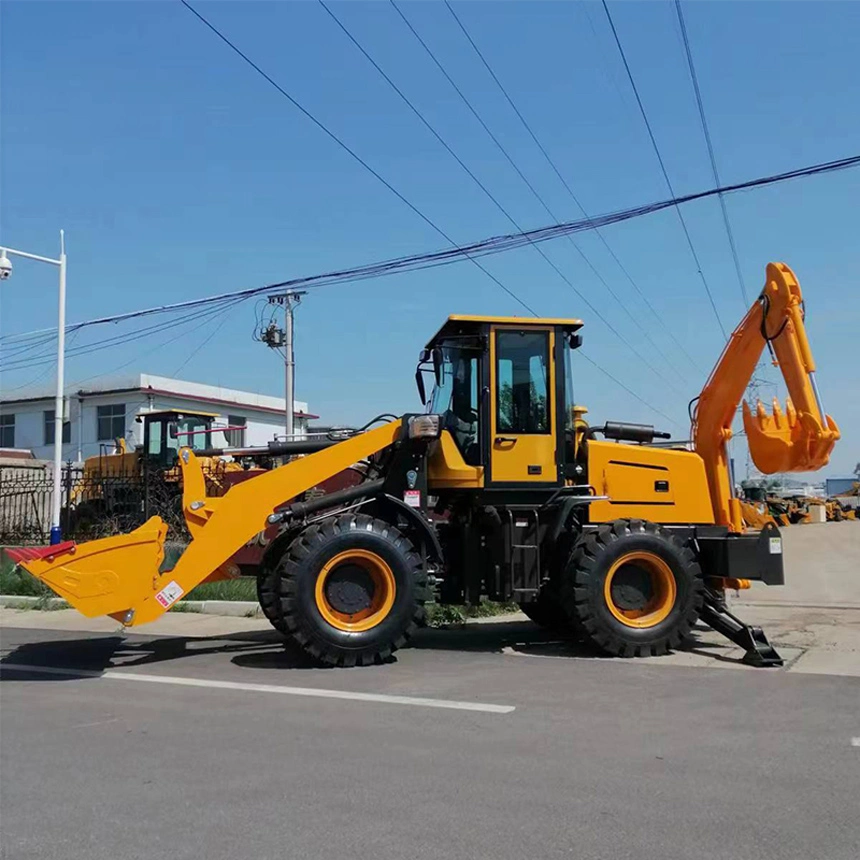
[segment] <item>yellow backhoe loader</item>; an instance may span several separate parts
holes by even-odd
[[[769,264],[764,289],[733,334],[698,399],[692,417],[692,447],[653,442],[668,436],[647,425],[611,422],[589,427],[571,395],[581,320],[450,316],[422,351],[416,376],[425,413],[377,418],[379,424],[345,439],[302,442],[302,457],[236,485],[220,498],[208,497],[199,461],[191,447],[180,448],[184,514],[192,540],[171,569],[164,564],[165,523],[155,516],[133,532],[87,543],[14,550],[9,555],[87,616],[109,615],[130,627],[154,620],[203,580],[218,573],[234,553],[266,528],[278,524],[279,536],[268,544],[257,578],[262,607],[274,626],[324,663],[353,666],[382,661],[407,641],[424,618],[424,605],[435,589],[445,602],[475,602],[483,595],[518,602],[537,623],[568,628],[608,653],[629,657],[661,654],[682,644],[700,619],[742,646],[751,665],[773,665],[782,662],[760,629],[747,626],[728,611],[723,598],[726,588],[746,587],[751,579],[775,586],[783,583],[782,543],[778,529],[768,522],[760,531],[745,531],[739,499],[733,495],[727,450],[734,415],[765,346],[769,347],[792,396],[785,409],[744,405],[743,418],[754,464],[764,473],[812,470],[825,466],[840,431],[821,405],[805,330],[801,288],[786,264]],[[360,484],[307,501],[294,501],[302,492],[360,461],[369,462]],[[432,374],[433,391],[425,398],[424,373]]]

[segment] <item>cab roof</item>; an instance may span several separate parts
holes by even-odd
[[[427,349],[431,347],[444,337],[453,335],[478,334],[483,325],[512,325],[523,328],[559,326],[568,331],[572,332],[577,330],[583,326],[583,320],[572,318],[505,317],[499,316],[465,315],[451,315],[427,343]]]

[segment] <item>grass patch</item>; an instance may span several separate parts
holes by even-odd
[[[203,583],[194,588],[184,599],[189,600],[214,600],[237,601],[250,601],[257,602],[256,580],[252,578],[241,578],[208,583]]]
[[[53,592],[45,585],[21,568],[18,568],[3,554],[0,558],[0,594],[6,595],[44,597],[54,596]]]
[[[172,612],[187,613],[199,613],[200,611],[197,607],[189,605],[183,601],[178,601],[171,606],[168,611]]]
[[[474,618],[495,617],[519,611],[519,605],[512,603],[483,600],[475,605],[464,606],[458,605],[432,604],[427,605],[427,626],[432,627],[441,627],[449,625],[463,624],[467,619]]]

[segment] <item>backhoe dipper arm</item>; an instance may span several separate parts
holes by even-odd
[[[732,436],[732,424],[736,411],[766,345],[770,344],[775,366],[780,368],[789,392],[784,414],[775,398],[771,415],[759,401],[754,415],[745,401],[743,406],[744,424],[752,459],[762,473],[817,470],[827,464],[832,449],[840,434],[837,425],[824,411],[815,381],[815,366],[805,329],[801,289],[792,270],[782,262],[767,265],[765,288],[732,334],[699,397],[693,418],[692,437],[696,450],[704,461],[716,522],[727,526],[734,532],[743,532],[743,522],[739,502],[734,496],[729,472],[727,444]]]

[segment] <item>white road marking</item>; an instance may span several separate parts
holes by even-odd
[[[100,726],[111,723],[119,721],[118,718],[112,718],[108,719],[102,720],[71,726],[72,729],[80,729],[89,727]]]
[[[860,747],[860,737],[852,737],[851,740],[851,745],[855,747]]]
[[[454,710],[461,710],[500,714],[508,714],[515,710],[516,706],[393,695],[313,688],[201,679],[127,672],[113,670],[95,671],[10,663],[0,663],[0,670],[14,670],[39,674],[67,676],[73,677],[127,681],[194,687],[233,690],[380,703]]]

